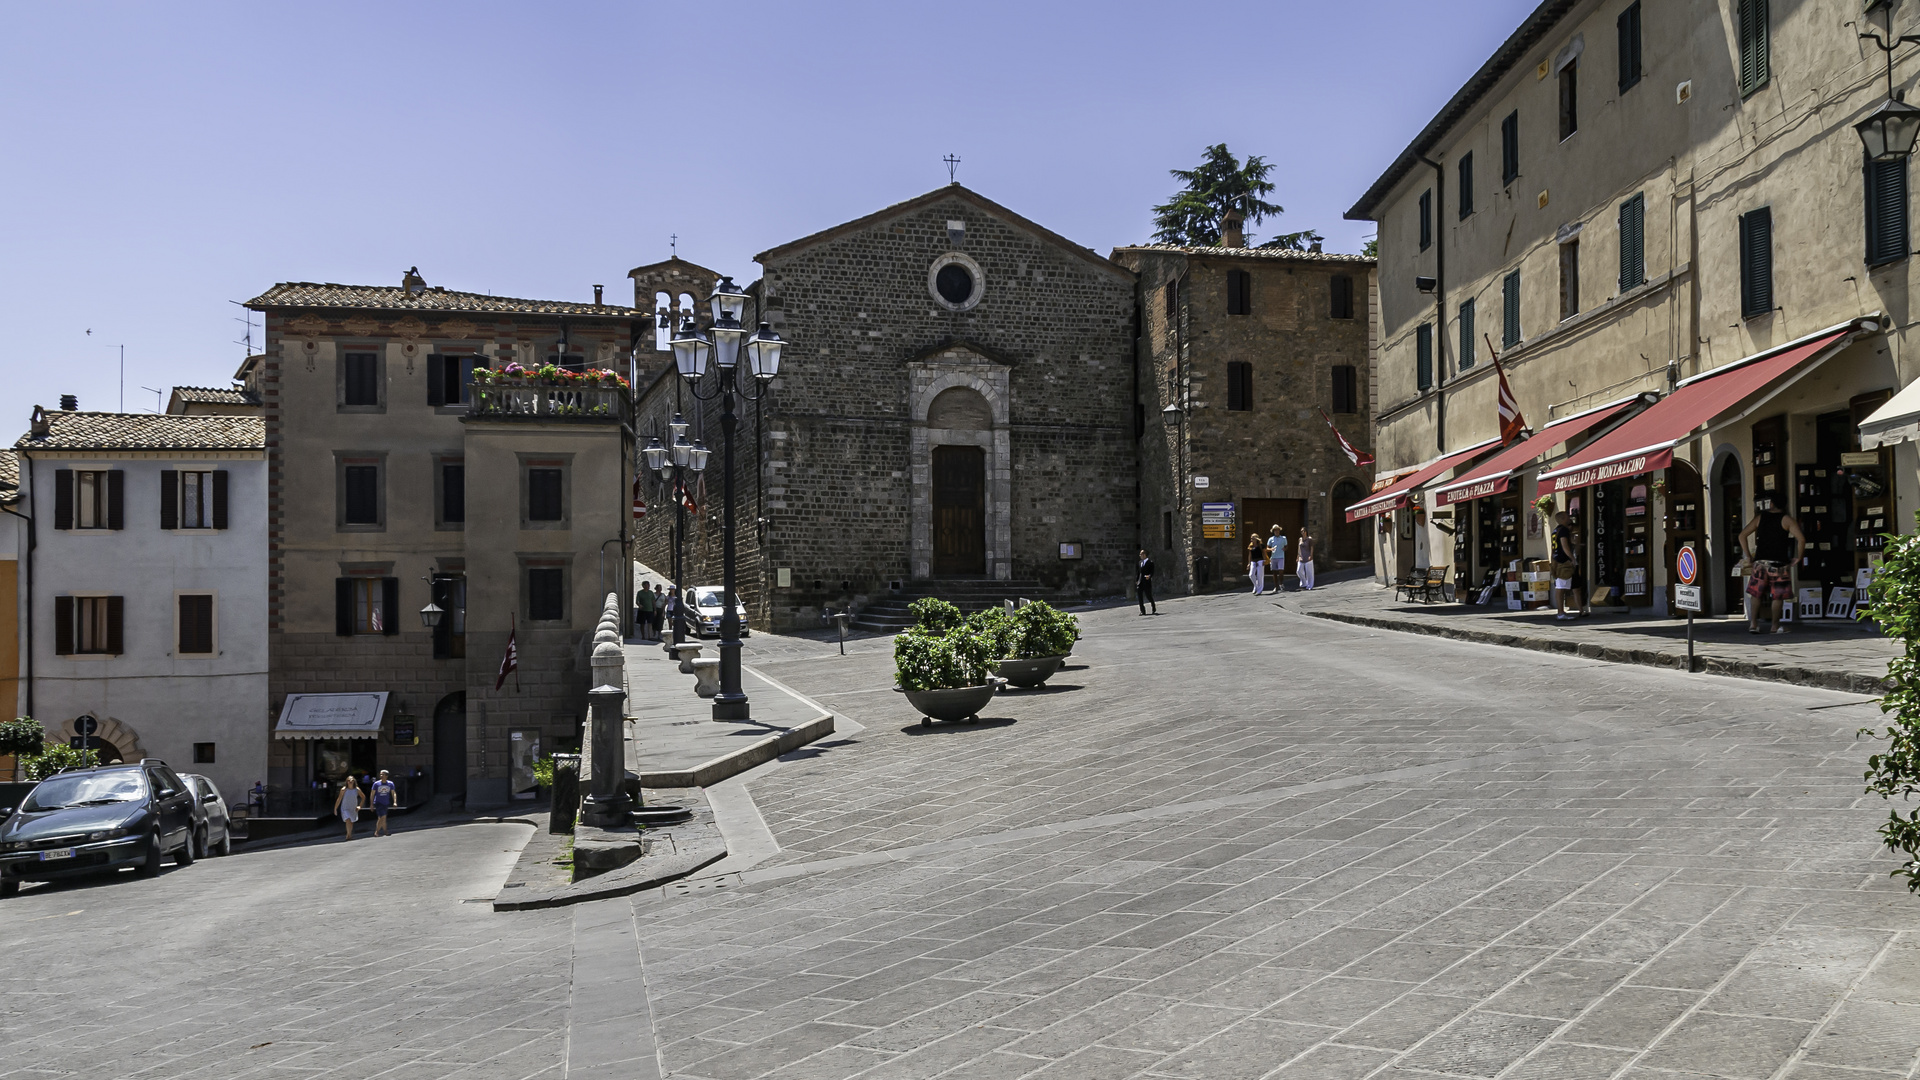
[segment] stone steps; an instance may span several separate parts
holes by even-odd
[[[862,608],[851,623],[853,628],[869,632],[894,634],[913,625],[910,607],[913,602],[926,597],[936,597],[948,601],[967,614],[1002,605],[1007,600],[1029,599],[1058,604],[1061,600],[1054,591],[1033,580],[1002,581],[998,580],[964,579],[952,581],[930,581],[914,582],[901,590]]]

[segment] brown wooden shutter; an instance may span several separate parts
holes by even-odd
[[[73,598],[69,596],[56,596],[54,600],[55,618],[55,655],[71,655],[74,651],[74,607]]]
[[[160,474],[160,529],[165,530],[173,530],[179,528],[178,499],[179,485],[178,472],[173,470],[163,470]]]
[[[108,518],[107,527],[112,530],[123,530],[125,526],[124,519],[125,489],[125,471],[116,469],[106,473],[108,484]]]
[[[57,469],[55,473],[55,528],[61,530],[72,530],[74,522],[74,482],[73,471],[69,469]]]
[[[212,473],[213,486],[212,497],[212,528],[224,530],[228,528],[228,471],[219,470]]]
[[[429,358],[427,369],[427,386],[428,404],[435,407],[444,406],[447,402],[446,358],[436,355]]]
[[[336,578],[336,635],[341,636],[353,636],[355,628],[354,611],[353,579],[345,577]]]
[[[107,608],[107,653],[121,656],[124,652],[123,629],[124,598],[120,596],[110,596],[106,598]]]
[[[399,634],[399,589],[397,577],[381,578],[382,586],[382,619],[383,633],[389,637]]]

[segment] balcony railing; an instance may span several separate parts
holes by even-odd
[[[473,388],[469,416],[476,418],[554,422],[618,422],[625,419],[629,392],[617,387],[576,388],[532,385],[496,385]]]

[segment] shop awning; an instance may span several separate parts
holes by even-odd
[[[1862,421],[1859,427],[1862,450],[1869,450],[1904,441],[1920,441],[1920,382],[1914,382],[1901,390]]]
[[[1672,462],[1674,446],[1757,393],[1779,383],[1778,390],[1816,365],[1810,362],[1829,355],[1851,339],[1857,323],[1848,323],[1682,381],[1673,392],[1572,456],[1566,463],[1539,476],[1540,494],[1581,487],[1665,468]]]
[[[1496,438],[1463,450],[1444,455],[1416,469],[1360,502],[1346,508],[1346,521],[1353,522],[1406,506],[1412,491],[1450,469],[1465,463],[1498,443]]]
[[[389,692],[368,693],[289,694],[285,701],[275,731],[275,737],[282,739],[357,739],[378,738]]]
[[[1434,503],[1436,507],[1503,493],[1515,472],[1548,452],[1554,446],[1568,441],[1619,416],[1634,404],[1639,398],[1629,398],[1564,418],[1549,424],[1534,435],[1496,454],[1461,477],[1434,489]]]

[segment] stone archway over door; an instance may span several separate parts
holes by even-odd
[[[1011,483],[1009,408],[1009,366],[990,359],[963,344],[953,344],[909,362],[911,505],[910,564],[913,578],[925,579],[942,574],[977,574],[1004,581],[1012,576]],[[971,449],[978,453],[979,562],[967,561],[976,570],[944,570],[935,566],[936,498],[948,497],[936,494],[936,452],[947,449]]]
[[[931,450],[933,538],[932,570],[935,577],[985,575],[986,569],[985,527],[985,451],[977,446],[941,445]]]
[[[436,794],[465,795],[467,773],[467,722],[464,691],[445,696],[437,705],[434,712],[434,767],[433,786]]]

